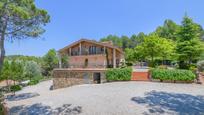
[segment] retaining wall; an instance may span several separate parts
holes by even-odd
[[[92,84],[97,82],[95,81],[94,80],[94,75],[92,74],[96,73],[100,73],[100,79],[101,83],[102,83],[106,82],[105,75],[105,71],[101,71],[95,70],[96,71],[91,70],[93,71],[83,70],[73,70],[63,69],[65,70],[61,69],[63,70],[53,70],[53,89],[55,89],[67,87],[75,85],[84,84]]]

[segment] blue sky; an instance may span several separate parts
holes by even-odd
[[[171,19],[177,23],[181,24],[180,23],[185,12],[197,22],[203,26],[204,24],[204,13],[203,15],[204,7],[204,0],[36,0],[36,5],[40,8],[46,9],[49,13],[51,17],[51,22],[45,27],[46,31],[39,40],[35,40],[31,39],[20,41],[15,41],[12,43],[6,42],[6,55],[24,55],[43,56],[49,49],[54,48],[57,50],[81,38],[86,38],[98,40],[101,38],[111,34],[120,36],[123,35],[131,36],[132,34],[136,34],[140,32],[148,33],[154,31],[156,27],[163,24],[165,19]]]

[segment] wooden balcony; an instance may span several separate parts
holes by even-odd
[[[69,56],[82,56],[91,55],[95,55],[106,54],[102,51],[92,52],[81,52],[81,55],[80,52],[73,52],[75,51],[71,52],[71,55]]]

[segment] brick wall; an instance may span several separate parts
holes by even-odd
[[[132,72],[132,75],[131,80],[134,81],[149,81],[150,80],[149,77],[149,72]]]

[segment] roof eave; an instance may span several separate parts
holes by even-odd
[[[83,38],[79,40],[63,48],[59,50],[58,51],[58,52],[62,52],[67,49],[83,41],[85,41],[89,42],[103,46],[111,48],[116,49],[122,53],[123,53],[123,51],[117,47],[113,46],[110,46],[105,44],[99,43],[95,41],[93,41],[86,39]]]

